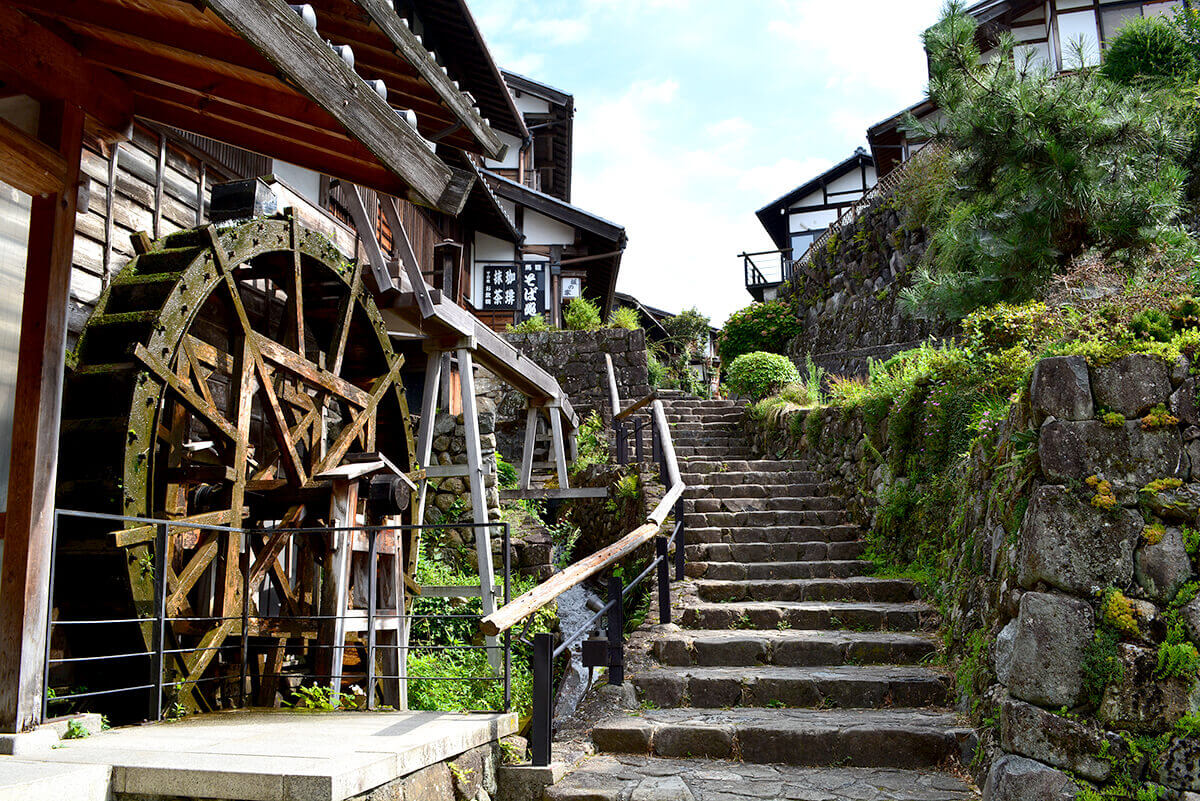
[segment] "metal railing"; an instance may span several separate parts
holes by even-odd
[[[584,666],[607,666],[609,684],[624,684],[624,599],[652,573],[656,573],[660,621],[669,623],[672,546],[676,581],[684,577],[686,547],[683,494],[687,486],[682,481],[663,405],[653,393],[621,411],[612,359],[606,356],[608,385],[615,427],[621,428],[635,411],[648,408],[657,445],[653,448],[667,492],[647,517],[647,522],[612,544],[580,560],[482,620],[481,627],[487,636],[506,632],[553,601],[563,593],[634,553],[654,539],[656,558],[626,587],[618,576],[609,579],[607,603],[575,631],[563,634],[557,648],[551,634],[535,634],[533,644],[533,701],[530,744],[534,766],[549,765],[553,732],[553,661],[591,632],[602,617],[607,617],[605,637],[584,646]],[[669,515],[675,515],[670,535],[663,536]]]
[[[488,650],[488,645],[434,645],[409,642],[407,631],[414,620],[481,620],[482,614],[413,614],[408,609],[422,596],[468,598],[481,596],[481,586],[414,587],[409,597],[402,562],[401,534],[485,527],[502,530],[503,588],[498,588],[506,604],[510,599],[511,554],[508,524],[459,523],[338,527],[247,528],[59,509],[55,512],[44,674],[43,716],[80,711],[76,705],[119,696],[145,696],[148,706],[143,720],[163,720],[164,710],[197,687],[217,682],[236,683],[236,690],[222,694],[223,705],[246,707],[250,680],[285,680],[299,686],[329,685],[334,702],[341,696],[340,685],[361,684],[364,710],[376,710],[378,690],[388,682],[395,682],[393,695],[405,700],[409,684],[428,681],[503,682],[504,712],[511,707],[511,637],[505,633],[500,670],[485,676],[413,676],[408,674],[408,657],[428,652]],[[152,553],[143,569],[152,576],[153,600],[150,605],[133,601],[131,614],[119,617],[55,618],[58,572],[63,529],[128,529],[130,524],[153,528]],[[170,584],[180,581],[167,559],[167,553],[187,551],[198,532],[232,544],[225,553],[238,559],[237,614],[210,597],[212,612],[204,615],[205,601],[195,598],[197,610],[179,601]],[[280,552],[294,556],[282,571],[312,570],[329,582],[329,556],[337,545],[347,546],[346,573],[366,576],[366,607],[331,610],[318,603],[319,589],[311,586],[311,602],[291,600],[270,575],[281,563],[277,552],[273,564],[260,565],[252,543],[262,537],[287,539]],[[256,650],[266,642],[293,655],[291,669],[251,666]],[[361,650],[366,672],[323,667],[328,652],[353,650]],[[380,550],[393,557],[392,583],[380,583]],[[325,563],[301,564],[299,545],[311,545],[307,553],[325,553]],[[72,690],[53,692],[54,673],[70,671]],[[128,720],[129,701],[105,707]],[[380,672],[379,657],[389,655],[396,672]],[[187,673],[202,658],[219,669]],[[197,637],[196,632],[206,626],[223,635]],[[100,641],[121,645],[106,652],[94,645]],[[54,656],[54,642],[67,644],[62,656]],[[394,642],[380,642],[378,634],[392,631]],[[347,641],[345,632],[359,633],[358,642]],[[219,559],[214,558],[204,571],[216,571]],[[353,562],[365,554],[365,566]]]
[[[779,285],[788,281],[793,273],[792,248],[738,254],[743,260],[745,285],[747,289],[755,289]]]

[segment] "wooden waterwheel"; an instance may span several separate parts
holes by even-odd
[[[258,219],[218,230],[210,225],[141,244],[141,253],[110,282],[81,336],[65,394],[59,477],[59,507],[190,523],[245,527],[249,546],[244,553],[240,535],[173,526],[163,560],[166,570],[167,647],[180,653],[166,661],[167,683],[177,689],[168,699],[202,710],[229,704],[227,652],[241,639],[243,569],[247,564],[254,619],[248,631],[261,649],[259,699],[273,700],[272,681],[286,658],[314,661],[320,626],[303,618],[330,613],[331,555],[337,546],[331,536],[288,536],[282,529],[335,524],[328,473],[354,460],[379,459],[411,473],[416,451],[400,372],[405,358],[394,350],[379,310],[361,282],[361,266],[348,263],[326,238],[282,217]],[[155,526],[61,519],[56,607],[68,617],[95,617],[100,608],[149,620],[156,612]],[[114,653],[120,650],[93,630],[68,642],[72,653]],[[408,523],[410,513],[371,518],[364,503],[349,510],[349,522]],[[382,553],[415,558],[415,543],[389,536]],[[149,644],[153,626],[142,623],[123,636]],[[268,622],[269,610],[288,622]]]

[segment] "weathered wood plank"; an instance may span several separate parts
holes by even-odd
[[[231,28],[247,41],[297,87],[333,116],[386,166],[411,186],[410,199],[457,217],[465,205],[474,176],[450,168],[433,154],[420,136],[343,61],[280,0],[208,0],[208,6]]]
[[[234,426],[215,408],[183,381],[156,356],[148,351],[142,344],[138,343],[135,348],[135,356],[148,367],[197,413],[232,441],[237,441],[238,433]]]
[[[69,169],[67,164],[59,153],[5,120],[0,119],[0,148],[5,154],[5,158],[0,160],[0,179],[27,194],[36,196],[59,192],[66,185]]]

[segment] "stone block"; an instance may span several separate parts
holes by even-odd
[[[1097,718],[1108,727],[1143,733],[1157,733],[1170,729],[1181,717],[1200,708],[1200,686],[1195,686],[1192,677],[1161,680],[1156,677],[1157,661],[1156,649],[1124,643],[1119,645],[1119,657],[1123,673],[1123,681],[1108,684],[1096,714]]]
[[[1157,777],[1159,783],[1176,790],[1200,792],[1200,740],[1188,737],[1178,737],[1170,744],[1159,762]]]
[[[1200,383],[1194,378],[1187,378],[1170,397],[1169,406],[1171,413],[1175,416],[1185,425],[1193,426],[1200,425],[1200,407],[1197,403],[1197,393],[1200,389]]]
[[[1105,740],[1111,741],[1109,748],[1119,747],[1120,739],[1079,721],[1058,715],[1013,698],[1006,698],[1001,705],[1001,745],[1006,751],[1025,756],[1064,770],[1072,771],[1092,781],[1101,782],[1107,781],[1112,772],[1111,763],[1098,757]]]
[[[653,736],[654,753],[664,757],[691,758],[728,759],[733,757],[733,741],[734,735],[732,727],[691,725],[663,725],[656,730]]]
[[[1039,438],[1039,462],[1048,481],[1059,483],[1082,482],[1092,475],[1099,475],[1111,482],[1122,504],[1135,502],[1137,490],[1157,478],[1172,477],[1187,480],[1189,468],[1178,429],[1173,426],[1143,430],[1138,420],[1127,421],[1122,427],[1110,427],[1097,420],[1078,422],[1052,421],[1042,427]]]
[[[1172,601],[1180,588],[1190,580],[1192,573],[1191,560],[1185,549],[1180,529],[1172,527],[1167,529],[1159,543],[1152,545],[1144,542],[1136,551],[1134,563],[1134,577],[1148,599],[1161,603]]]
[[[1166,403],[1171,392],[1170,373],[1168,365],[1156,356],[1145,354],[1129,354],[1109,364],[1091,368],[1092,385],[1097,404],[1103,409],[1119,412],[1127,417],[1141,416],[1156,404]]]
[[[1039,419],[1049,416],[1062,420],[1089,420],[1094,417],[1094,406],[1086,359],[1080,355],[1041,359],[1035,367],[1031,383],[1031,405],[1035,414]]]
[[[1095,590],[1110,586],[1128,586],[1133,574],[1133,552],[1144,524],[1142,518],[1134,512],[1124,509],[1108,512],[1095,508],[1061,486],[1047,485],[1036,489],[1020,530],[1018,550],[1018,579],[1022,587],[1029,588],[1040,582],[1081,595],[1089,595]]]
[[[983,801],[1070,801],[1077,797],[1076,785],[1067,774],[1027,758],[1013,755],[1004,755],[994,762],[985,784],[983,792]]]
[[[1021,598],[1018,616],[1003,629],[995,644],[995,660],[997,676],[1013,696],[1031,703],[1049,707],[1076,707],[1083,698],[1083,663],[1085,651],[1094,634],[1094,617],[1090,605],[1074,598],[1049,593],[1027,592]]]
[[[452,775],[446,763],[438,763],[415,772],[404,780],[404,801],[423,801],[427,799],[456,799]]]
[[[1189,636],[1193,643],[1200,645],[1200,596],[1194,599],[1181,610],[1186,628]]]

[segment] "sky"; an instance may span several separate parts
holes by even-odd
[[[718,325],[732,312],[750,303],[737,253],[774,248],[753,212],[866,145],[865,128],[922,99],[928,75],[919,33],[937,20],[942,0],[561,0],[471,0],[470,6],[498,65],[575,95],[576,108],[572,203],[624,226],[629,237],[617,288],[668,312],[696,306]]]

